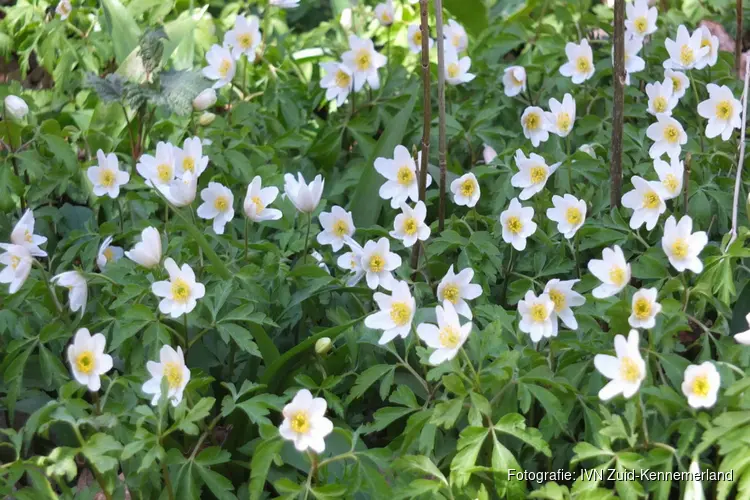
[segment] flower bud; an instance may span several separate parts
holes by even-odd
[[[494,160],[497,155],[497,152],[490,146],[486,144],[484,144],[483,154],[483,158],[486,165],[490,163]]]
[[[590,144],[584,144],[579,147],[580,151],[585,153],[592,157],[592,158],[597,159],[597,156],[594,147]]]
[[[315,345],[315,350],[318,355],[324,355],[330,351],[332,347],[332,342],[330,338],[326,337],[321,337],[323,338],[318,339]]]
[[[18,120],[22,120],[28,113],[29,109],[27,105],[24,100],[19,97],[12,95],[8,95],[4,101],[4,106],[6,114],[13,118]]]
[[[213,122],[216,117],[216,115],[212,113],[208,112],[204,112],[200,117],[199,120],[199,124],[202,126],[207,126],[209,125]]]
[[[193,108],[197,111],[203,111],[209,108],[215,104],[217,100],[216,91],[212,88],[207,88],[200,93],[193,101]]]

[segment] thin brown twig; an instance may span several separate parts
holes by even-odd
[[[735,53],[735,67],[738,79],[740,78],[741,72],[742,47],[743,31],[743,0],[736,0],[736,30]]]
[[[613,119],[610,172],[611,184],[610,201],[611,207],[619,207],[621,199],[622,179],[622,153],[624,118],[624,85],[626,76],[624,64],[624,0],[615,0],[614,13],[614,61],[613,84],[614,88]]]
[[[750,56],[746,60],[744,87],[742,97],[743,109],[739,139],[739,153],[734,192],[732,217],[731,236],[724,250],[727,251],[729,247],[737,238],[737,225],[739,196],[741,180],[745,159],[746,129],[747,123],[746,119],[748,104],[748,86],[750,74]]]
[[[439,120],[439,142],[438,146],[440,175],[439,216],[439,233],[444,229],[445,217],[446,191],[446,173],[447,169],[446,152],[446,127],[445,104],[445,58],[443,26],[442,0],[435,0],[436,31],[438,50],[438,98]]]

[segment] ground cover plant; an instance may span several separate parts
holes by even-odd
[[[15,0],[4,7],[0,30],[3,63],[0,184],[0,494],[7,498],[188,499],[340,498],[523,499],[750,498],[750,281],[745,143],[748,60],[742,1],[437,0],[428,1],[262,0],[257,2]]]

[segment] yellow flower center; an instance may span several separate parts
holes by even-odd
[[[646,31],[648,26],[648,22],[646,17],[645,16],[641,16],[634,20],[633,25],[636,31],[640,34],[644,34]]]
[[[531,319],[535,322],[544,322],[548,316],[548,312],[545,306],[541,304],[535,304],[531,306],[530,313]]]
[[[406,186],[410,184],[414,181],[414,172],[407,166],[401,166],[397,172],[397,180],[401,185]]]
[[[369,69],[371,65],[371,55],[367,49],[360,49],[355,58],[355,62],[356,66],[359,71],[364,71]]]
[[[226,211],[229,206],[229,201],[227,197],[223,195],[220,195],[215,198],[214,203],[214,207],[221,212]]]
[[[686,44],[681,47],[679,56],[681,64],[684,66],[689,66],[694,62],[695,58],[694,51],[689,45]]]
[[[389,12],[384,10],[382,14],[381,19],[383,23],[391,23],[393,19],[392,18]]]
[[[175,362],[168,362],[164,364],[163,371],[163,375],[167,380],[168,386],[172,389],[176,389],[180,387],[182,383],[183,379],[183,370],[179,363]]]
[[[675,92],[679,92],[682,88],[682,83],[681,79],[675,76],[671,77],[673,84],[673,91]]]
[[[652,310],[652,304],[648,299],[644,298],[638,298],[633,305],[633,313],[637,319],[642,321],[647,319],[651,316]]]
[[[338,70],[335,77],[335,82],[338,87],[343,88],[349,88],[351,85],[351,77],[345,72],[341,70]]]
[[[12,254],[10,258],[11,260],[10,262],[11,268],[15,270],[19,265],[21,261],[20,257],[13,255]]]
[[[665,127],[663,131],[663,135],[666,141],[670,143],[670,144],[674,144],[678,142],[680,134],[678,128],[674,125],[669,124]]]
[[[566,306],[566,298],[564,293],[556,289],[552,289],[547,293],[554,304],[554,310],[558,313],[562,311]]]
[[[251,199],[254,205],[256,210],[256,214],[258,214],[263,211],[265,207],[262,201],[259,196],[253,196]]]
[[[533,184],[537,184],[546,181],[547,173],[547,169],[542,166],[535,166],[530,169],[530,178]]]
[[[33,241],[33,234],[27,229],[25,229],[24,232],[24,241],[28,243],[32,243]]]
[[[695,377],[692,384],[692,390],[693,394],[698,396],[705,397],[707,396],[710,390],[710,386],[707,375],[700,375]]]
[[[686,241],[682,238],[678,238],[672,243],[671,247],[673,256],[679,258],[683,258],[687,257],[688,253],[689,247]]]
[[[181,278],[177,278],[171,283],[172,300],[179,303],[186,303],[190,296],[190,286],[186,281]]]
[[[512,216],[507,218],[506,223],[506,227],[511,233],[516,234],[520,233],[523,228],[523,224],[518,216]]]
[[[453,62],[448,65],[447,69],[447,73],[450,78],[455,78],[459,75],[460,69],[458,63]]]
[[[253,38],[252,34],[248,33],[244,33],[238,36],[238,42],[240,46],[243,50],[247,50],[248,49],[252,46],[253,42]]]
[[[522,86],[524,83],[524,81],[517,78],[514,71],[512,71],[510,72],[511,80],[515,86]]]
[[[413,217],[408,217],[403,223],[403,229],[404,233],[408,235],[412,235],[416,233],[418,229],[418,224],[417,220]]]
[[[540,128],[541,124],[541,118],[539,114],[535,113],[530,113],[525,117],[524,121],[524,125],[526,129],[530,131],[534,131]]]
[[[412,40],[415,45],[420,46],[421,46],[422,40],[422,35],[421,30],[416,30],[418,31],[415,31],[412,37]]]
[[[161,164],[157,166],[157,177],[162,183],[166,183],[172,180],[173,174],[172,166],[167,164]]]
[[[114,186],[116,179],[116,174],[110,169],[102,169],[100,172],[100,184],[103,186],[108,188]]]
[[[570,115],[566,112],[560,112],[557,117],[557,125],[558,129],[562,132],[566,132],[570,129],[571,125],[571,119]]]
[[[653,107],[655,112],[658,113],[662,113],[666,111],[667,111],[668,104],[666,99],[662,96],[658,96],[654,98],[653,103]]]
[[[107,247],[103,252],[104,257],[106,258],[107,262],[111,262],[113,260],[114,256],[114,254],[111,248],[112,247]]]
[[[566,219],[569,224],[574,226],[580,224],[582,220],[582,215],[580,210],[576,207],[569,207],[566,211]]]
[[[579,56],[576,61],[576,67],[579,73],[587,73],[591,71],[591,62],[588,57],[583,56]]]
[[[310,421],[307,412],[303,411],[298,411],[291,417],[290,422],[290,426],[293,431],[300,434],[304,434],[310,431]]]
[[[193,158],[189,156],[187,156],[183,158],[182,165],[183,170],[187,172],[194,172],[195,168],[195,162]]]
[[[374,273],[378,273],[384,270],[385,264],[385,259],[381,256],[376,254],[371,257],[368,266],[369,270]]]
[[[654,191],[647,191],[643,196],[643,208],[650,209],[654,209],[658,207],[660,203],[660,198],[658,194]]]
[[[69,5],[63,2],[60,2],[59,4],[59,8],[62,14],[68,14],[70,11]]]
[[[674,193],[677,191],[679,184],[679,180],[675,175],[670,173],[664,178],[663,185],[668,189],[670,193]]]
[[[221,77],[224,78],[226,77],[228,73],[232,66],[232,62],[231,61],[227,59],[223,59],[219,66],[218,71]]]
[[[465,197],[470,197],[475,193],[476,187],[474,180],[469,178],[463,181],[460,187],[461,194]]]
[[[640,370],[636,362],[629,356],[622,357],[620,364],[620,374],[622,379],[628,382],[633,383],[637,381],[640,377]]]
[[[701,44],[700,47],[702,48],[707,47],[711,47],[711,40],[708,38],[704,38],[701,40]]]
[[[391,304],[390,316],[393,322],[398,326],[403,326],[409,322],[411,313],[411,309],[407,303],[400,302],[396,302]]]
[[[452,327],[449,326],[439,331],[439,340],[441,344],[444,348],[452,349],[456,348],[459,343],[460,339],[458,332]]]
[[[723,100],[718,103],[716,107],[716,117],[722,120],[729,120],[732,114],[733,110],[732,103],[728,100]]]
[[[616,286],[621,287],[625,282],[626,276],[625,272],[622,268],[618,267],[614,267],[610,270],[609,277],[612,283]]]
[[[82,352],[78,354],[75,361],[77,370],[84,374],[90,374],[94,370],[95,366],[95,360],[93,352],[88,350]]]
[[[445,286],[442,291],[442,296],[443,300],[447,300],[453,304],[456,304],[460,297],[460,292],[458,286],[452,283]]]
[[[460,47],[461,43],[461,35],[457,34],[454,34],[452,38],[452,43],[454,47],[458,49]]]
[[[349,227],[346,221],[340,219],[335,222],[331,231],[338,237],[340,238],[349,233]]]

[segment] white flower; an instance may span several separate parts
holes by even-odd
[[[695,69],[699,70],[709,66],[713,67],[717,63],[719,48],[719,41],[718,37],[713,35],[706,25],[700,25],[696,31],[696,32],[700,33],[701,41],[700,46],[703,48],[708,47],[708,52],[699,60],[695,63]]]
[[[549,105],[550,111],[544,113],[545,119],[547,123],[547,129],[551,132],[561,137],[566,137],[572,130],[576,117],[576,105],[575,101],[569,93],[565,93],[562,103],[554,98],[549,99]]]
[[[689,466],[690,479],[686,483],[684,495],[682,500],[706,500],[701,482],[701,472],[699,464],[694,459]]]
[[[18,291],[27,279],[33,264],[33,258],[27,247],[15,244],[10,244],[0,243],[0,249],[6,250],[0,256],[0,264],[7,266],[0,272],[0,283],[6,283],[10,284],[8,293],[13,294]]]
[[[43,236],[34,234],[35,220],[33,213],[31,209],[27,209],[23,216],[19,220],[14,227],[11,233],[10,238],[12,244],[25,247],[32,256],[39,257],[46,257],[47,253],[39,247],[47,242],[47,238]]]
[[[549,134],[546,120],[544,116],[544,112],[542,108],[535,106],[529,106],[524,111],[521,118],[521,122],[524,134],[525,137],[531,140],[533,146],[538,147],[541,142],[546,142],[549,138]]]
[[[664,74],[665,79],[671,79],[673,84],[673,96],[680,100],[685,94],[687,89],[690,88],[690,80],[683,72],[670,69],[665,69]]]
[[[357,284],[365,274],[365,270],[362,266],[362,258],[363,248],[351,238],[346,238],[345,242],[351,251],[345,253],[339,256],[337,260],[337,265],[339,268],[352,272],[345,284],[350,287]]]
[[[122,247],[112,246],[111,245],[113,238],[112,236],[107,236],[99,248],[96,261],[99,269],[103,270],[108,262],[114,262],[122,258],[124,253]]]
[[[515,155],[515,162],[520,171],[511,177],[511,186],[523,189],[518,197],[522,200],[526,200],[530,198],[535,194],[543,190],[549,177],[556,171],[560,164],[558,163],[548,166],[544,158],[535,153],[531,153],[527,159],[522,150],[517,149]]]
[[[391,199],[390,204],[393,209],[397,208],[409,199],[415,202],[419,201],[419,188],[416,164],[406,148],[400,144],[394,148],[394,159],[380,157],[375,160],[374,169],[388,180],[380,186],[379,193],[380,197],[385,200]],[[426,188],[433,182],[431,176],[427,174],[426,179]]]
[[[424,241],[428,239],[431,233],[430,227],[425,223],[426,213],[426,207],[423,201],[418,201],[413,208],[409,207],[405,202],[401,204],[402,213],[397,215],[394,220],[394,230],[389,232],[391,237],[401,241],[406,248],[410,247],[414,245],[417,240]]]
[[[468,36],[464,28],[458,23],[452,19],[444,27],[443,32],[445,41],[449,43],[445,44],[450,46],[458,53],[465,51],[468,47]]]
[[[390,26],[393,22],[395,17],[394,8],[392,0],[388,0],[384,3],[377,4],[374,10],[375,15],[378,20],[382,26]]]
[[[624,23],[628,34],[632,35],[634,38],[641,39],[655,32],[657,29],[656,20],[657,22],[658,12],[656,7],[649,8],[648,4],[648,0],[636,0],[631,3],[626,3],[626,19]]]
[[[324,271],[330,275],[330,271],[328,267],[325,263],[323,256],[318,252],[314,250],[312,252],[311,250],[311,255],[315,260],[317,263],[317,267],[324,270]]]
[[[670,159],[670,164],[660,159],[654,159],[654,167],[656,171],[663,188],[660,194],[664,200],[676,198],[680,194],[683,185],[684,165],[682,161],[675,157]]]
[[[519,329],[523,332],[529,334],[532,342],[538,342],[543,338],[548,338],[557,336],[558,330],[557,320],[554,311],[555,304],[547,294],[543,292],[538,298],[532,290],[528,290],[525,295],[524,299],[518,302],[518,311],[521,316],[519,324]]]
[[[648,288],[650,289],[641,288],[632,296],[631,313],[628,319],[629,324],[633,328],[640,328],[649,329],[654,327],[656,322],[655,317],[661,311],[662,307],[657,301],[657,288]]]
[[[189,313],[195,308],[197,301],[205,295],[205,286],[197,281],[192,269],[186,262],[180,269],[172,258],[166,258],[164,266],[169,275],[169,280],[154,282],[151,288],[155,296],[163,298],[159,304],[160,311],[164,314],[169,314],[173,318]]]
[[[739,343],[745,345],[750,345],[750,329],[743,332],[738,333],[734,335],[734,339]],[[750,313],[748,313],[745,319],[747,324],[750,326]]]
[[[461,325],[458,316],[451,302],[446,300],[435,308],[437,324],[422,323],[417,326],[417,335],[429,347],[435,349],[429,358],[429,364],[438,365],[455,357],[467,339],[473,327],[471,322]]]
[[[21,120],[28,114],[29,110],[28,106],[22,98],[14,95],[7,95],[4,100],[4,110],[7,115],[16,120]]]
[[[318,453],[322,453],[325,449],[325,437],[333,431],[333,424],[325,415],[327,404],[324,398],[314,398],[308,389],[303,389],[298,392],[290,403],[284,406],[283,411],[284,420],[279,428],[279,432],[283,439],[293,441],[295,448],[299,451],[304,451],[309,448]]]
[[[705,133],[708,138],[713,138],[721,135],[722,140],[726,141],[730,138],[735,128],[741,128],[741,102],[734,98],[731,90],[725,85],[720,87],[710,82],[707,87],[709,98],[698,105],[698,114],[704,118],[708,119],[708,123],[706,127]]]
[[[553,316],[560,319],[566,327],[572,330],[577,330],[578,324],[571,307],[577,307],[585,304],[586,300],[582,295],[573,290],[573,286],[581,280],[570,280],[562,281],[558,279],[551,279],[545,286],[543,294],[547,295],[554,305]]]
[[[198,177],[191,172],[186,172],[179,178],[174,178],[166,188],[160,190],[171,204],[177,207],[182,207],[190,205],[195,199],[197,191],[197,185]]]
[[[409,335],[416,308],[416,303],[410,292],[407,282],[394,280],[391,296],[375,291],[373,298],[380,310],[365,318],[365,325],[369,328],[384,331],[378,342],[381,345],[387,344],[398,336],[405,338]]]
[[[706,361],[699,365],[691,365],[687,367],[684,373],[684,379],[681,386],[683,394],[687,397],[689,405],[693,408],[711,408],[716,402],[721,381],[719,372],[711,361]]]
[[[120,186],[126,184],[130,179],[130,174],[126,171],[119,170],[119,164],[116,156],[113,152],[106,155],[100,148],[97,152],[98,166],[92,166],[87,169],[87,176],[93,185],[93,191],[96,196],[102,196],[107,195],[113,199],[118,198],[120,191]]]
[[[87,328],[80,328],[76,333],[73,342],[68,346],[67,356],[74,378],[81,384],[87,386],[90,391],[98,391],[101,386],[100,376],[112,369],[113,365],[112,357],[105,353],[106,337],[101,333],[97,333],[92,336]]]
[[[234,77],[236,70],[235,60],[228,48],[214,44],[206,54],[206,59],[209,65],[202,69],[202,74],[207,78],[215,81],[212,88],[217,89],[223,87],[230,83]]]
[[[60,0],[55,9],[55,12],[59,15],[62,20],[66,20],[69,16],[72,10],[72,6],[70,0]]]
[[[363,86],[366,81],[374,91],[379,89],[380,85],[378,73],[378,69],[386,64],[387,58],[375,51],[372,40],[368,39],[362,39],[354,35],[349,35],[349,44],[350,50],[343,53],[342,58],[343,63],[347,65],[353,74],[354,84],[354,90],[359,91]]]
[[[662,240],[662,247],[670,263],[678,272],[683,272],[686,268],[697,274],[701,273],[703,269],[703,265],[698,256],[708,242],[708,238],[706,233],[702,231],[692,233],[692,220],[690,216],[685,215],[677,222],[674,216],[670,216],[666,221],[664,228],[664,234]]]
[[[458,52],[446,46],[446,49],[444,53],[445,73],[445,79],[449,84],[456,85],[472,81],[476,75],[467,72],[469,71],[471,64],[471,60],[468,56],[461,57],[459,60]]]
[[[671,157],[679,157],[681,150],[681,146],[687,143],[687,136],[681,124],[675,119],[669,116],[659,114],[656,116],[657,122],[650,125],[647,129],[646,136],[655,142],[648,151],[651,158],[660,158],[665,152]]]
[[[260,222],[268,220],[277,220],[281,218],[282,214],[280,210],[272,208],[267,208],[277,197],[279,191],[277,187],[273,186],[262,188],[262,180],[260,176],[255,176],[252,181],[248,186],[246,196],[243,204],[244,212],[249,219],[255,222]]]
[[[484,144],[483,153],[483,159],[486,165],[490,163],[497,157],[497,153],[494,148],[486,144]]]
[[[666,209],[666,204],[663,198],[664,189],[660,181],[648,181],[638,176],[633,176],[631,179],[634,189],[624,194],[622,198],[622,205],[627,208],[634,210],[630,220],[630,228],[637,229],[645,223],[647,230],[652,230],[655,226],[660,216]]]
[[[320,87],[326,89],[325,99],[330,100],[335,99],[338,106],[341,106],[346,100],[352,89],[352,72],[347,65],[337,62],[327,62],[319,64],[326,74],[321,78]]]
[[[567,239],[571,239],[584,223],[587,211],[587,207],[584,200],[580,200],[569,194],[566,194],[562,197],[554,194],[552,198],[553,207],[547,209],[546,214],[549,219],[557,223],[557,230]]]
[[[526,90],[527,78],[525,68],[521,66],[511,66],[506,68],[505,68],[502,79],[505,95],[509,97],[513,97],[521,93]]]
[[[219,183],[213,182],[209,182],[208,187],[202,190],[200,194],[203,202],[198,208],[196,213],[200,218],[209,220],[213,218],[213,228],[216,234],[223,234],[225,229],[225,225],[233,219],[235,213],[233,204],[234,202],[233,194],[230,189]]]
[[[367,241],[361,253],[361,266],[364,270],[368,287],[374,290],[381,286],[387,290],[391,290],[392,284],[394,280],[392,272],[402,265],[402,260],[400,256],[394,253],[390,252],[389,240],[383,237],[376,241]]]
[[[333,252],[338,252],[343,246],[347,237],[351,237],[355,233],[355,228],[351,212],[348,212],[340,206],[333,206],[330,212],[322,212],[319,216],[319,221],[323,230],[317,236],[317,241],[322,245],[331,245]]]
[[[672,116],[672,111],[678,102],[678,98],[673,95],[673,83],[671,79],[666,79],[662,82],[650,83],[646,85],[645,90],[648,97],[648,105],[647,112],[655,116],[662,114]]]
[[[573,84],[580,84],[592,77],[595,71],[593,59],[593,52],[587,40],[583,39],[579,44],[568,42],[565,47],[565,52],[569,62],[562,65],[559,70],[562,76],[571,77]]]
[[[534,215],[534,211],[533,207],[523,207],[516,197],[510,201],[509,208],[501,213],[500,220],[502,227],[502,236],[504,241],[511,244],[517,251],[523,251],[526,247],[526,239],[536,231],[537,227],[536,223],[532,221]]]
[[[461,206],[474,207],[479,200],[481,194],[480,191],[480,187],[474,173],[467,173],[451,182],[450,188],[453,195],[454,201],[455,204]]]
[[[172,144],[159,141],[157,144],[155,156],[144,154],[140,157],[136,167],[137,172],[145,179],[148,186],[155,186],[164,192],[175,177],[174,154],[174,148]]]
[[[457,274],[454,273],[452,264],[449,269],[440,282],[437,289],[437,297],[440,302],[448,301],[454,306],[458,314],[470,320],[473,318],[471,310],[466,301],[475,299],[482,294],[482,288],[480,285],[471,283],[474,276],[474,270],[470,268],[466,268]]]
[[[234,28],[226,32],[224,39],[224,46],[232,46],[231,54],[234,59],[238,61],[243,53],[251,63],[255,60],[255,53],[262,40],[259,28],[259,19],[253,15],[247,18],[243,15],[237,15]],[[205,75],[209,78],[214,79],[207,75]]]
[[[191,375],[189,368],[186,366],[182,349],[178,346],[176,352],[170,345],[165,345],[160,349],[159,356],[159,362],[151,361],[147,362],[146,367],[151,377],[148,381],[143,384],[142,389],[144,393],[153,395],[151,402],[152,405],[157,405],[161,396],[161,387],[162,379],[165,378],[167,382],[168,391],[166,396],[175,408],[182,401],[184,390],[190,379]]]
[[[293,175],[286,173],[284,177],[285,182],[284,189],[286,195],[292,202],[298,211],[310,214],[315,211],[320,201],[324,187],[326,181],[318,174],[310,184],[306,183],[304,178],[299,171],[296,180]]]
[[[663,64],[663,68],[668,69],[689,70],[697,67],[700,62],[710,51],[710,46],[702,47],[702,35],[700,30],[696,30],[691,36],[684,25],[679,25],[675,41],[668,38],[665,41],[665,47],[670,57]]]
[[[643,40],[636,38],[630,38],[624,42],[624,63],[626,75],[625,84],[629,86],[631,82],[630,75],[633,73],[637,73],[645,69],[645,60],[638,55],[643,46]]]
[[[621,335],[617,335],[614,341],[616,356],[597,354],[594,359],[595,367],[602,375],[611,380],[599,392],[599,396],[602,401],[607,401],[621,393],[626,399],[632,397],[638,390],[646,375],[646,366],[639,350],[639,335],[637,330],[631,330],[627,339]]]
[[[185,138],[182,149],[176,146],[173,147],[173,157],[176,176],[181,177],[187,172],[192,173],[197,178],[204,172],[207,167],[209,158],[203,155],[202,145],[200,137]]]
[[[67,271],[54,276],[50,281],[59,286],[66,287],[69,291],[69,306],[72,312],[76,312],[80,309],[82,316],[85,311],[87,300],[87,283],[85,278],[79,271]]]
[[[299,0],[269,0],[269,4],[280,8],[287,9],[295,8],[299,6]]]
[[[211,107],[216,103],[217,99],[216,92],[214,88],[207,88],[200,92],[195,98],[192,103],[194,110],[199,111],[203,111]]]
[[[623,253],[618,244],[611,248],[606,248],[603,250],[602,259],[593,259],[588,262],[588,270],[603,283],[592,290],[592,295],[596,298],[605,298],[613,296],[620,292],[629,283],[631,276],[631,267],[626,261]]]
[[[407,31],[407,43],[409,48],[411,52],[416,53],[421,53],[422,49],[422,34],[419,23],[415,23],[408,26]],[[428,48],[431,49],[433,45],[434,41],[428,37]]]
[[[129,259],[146,268],[152,268],[160,264],[162,253],[162,244],[159,232],[153,227],[146,227],[141,233],[141,241],[137,243],[130,251],[125,252],[125,256]]]

